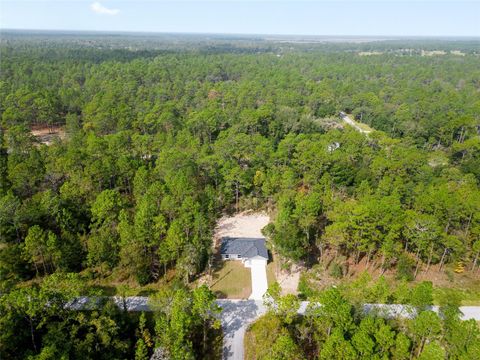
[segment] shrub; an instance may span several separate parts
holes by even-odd
[[[401,280],[412,281],[414,278],[414,264],[413,260],[403,253],[399,258],[397,265],[397,279]]]
[[[309,283],[307,275],[302,273],[300,277],[297,289],[299,294],[299,298],[303,299],[307,299],[311,297],[315,294],[315,292],[311,287]]]
[[[330,275],[335,278],[339,278],[338,279],[343,277],[343,270],[341,266],[338,263],[334,262],[331,266],[330,271]]]

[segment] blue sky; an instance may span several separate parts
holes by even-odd
[[[343,0],[331,1],[314,0],[300,1],[249,0],[245,1],[223,0],[212,1],[196,0],[187,1],[151,0],[138,1],[116,0],[52,0],[48,1],[34,0],[0,0],[0,28],[19,29],[123,31],[210,33],[271,34],[353,35],[446,36],[480,36],[480,0],[474,0],[465,2],[440,0],[380,1]]]

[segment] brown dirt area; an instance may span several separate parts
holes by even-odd
[[[36,137],[42,144],[49,145],[53,143],[54,139],[58,139],[62,140],[66,138],[65,127],[56,125],[50,126],[40,126],[36,125],[31,127],[31,131],[32,135]]]

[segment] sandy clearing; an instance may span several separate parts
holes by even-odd
[[[278,282],[281,287],[282,291],[281,290],[282,295],[292,294],[297,295],[298,293],[298,287],[300,276],[300,272],[294,272],[289,274],[285,273],[286,274],[280,273],[278,276]]]
[[[215,238],[219,239],[226,236],[233,237],[246,237],[259,238],[264,237],[260,230],[270,222],[270,218],[265,212],[243,212],[232,216],[223,216],[219,221],[215,231]]]
[[[298,287],[301,271],[302,269],[296,265],[292,265],[290,271],[283,270],[279,271],[276,275],[277,281],[281,287],[282,291],[282,295],[292,294],[297,295],[298,293]]]
[[[351,118],[345,113],[341,112],[340,115],[341,118],[348,124],[354,128],[361,133],[365,134],[369,134],[372,130],[367,129],[369,130],[363,128],[358,124]]]
[[[62,140],[66,138],[66,134],[64,126],[33,126],[31,129],[31,134],[38,139],[39,142],[48,146],[52,144],[56,138]]]

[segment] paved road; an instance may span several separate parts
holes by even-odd
[[[221,321],[224,332],[224,338],[223,359],[242,360],[244,355],[244,350],[243,345],[245,332],[249,324],[267,311],[261,300],[228,300],[217,300],[217,302],[222,308]],[[415,311],[409,305],[393,304],[364,304],[364,310],[367,314],[374,312],[381,316],[388,318],[397,317],[411,318],[415,316]],[[129,311],[150,311],[148,304],[148,297],[141,297],[140,296],[123,298],[119,297],[113,297],[113,299],[118,306]],[[77,310],[97,307],[101,300],[94,301],[87,297],[80,297],[69,305],[73,309]],[[473,319],[480,321],[480,306],[465,306],[459,308],[463,314],[462,319],[466,320]],[[304,314],[309,303],[305,301],[300,303],[299,314]],[[431,306],[431,310],[438,312],[438,306]]]
[[[244,340],[245,332],[249,324],[266,312],[266,308],[264,306],[262,301],[256,300],[218,300],[217,302],[222,308],[221,320],[224,333],[223,359],[239,360],[243,360],[244,356]]]

